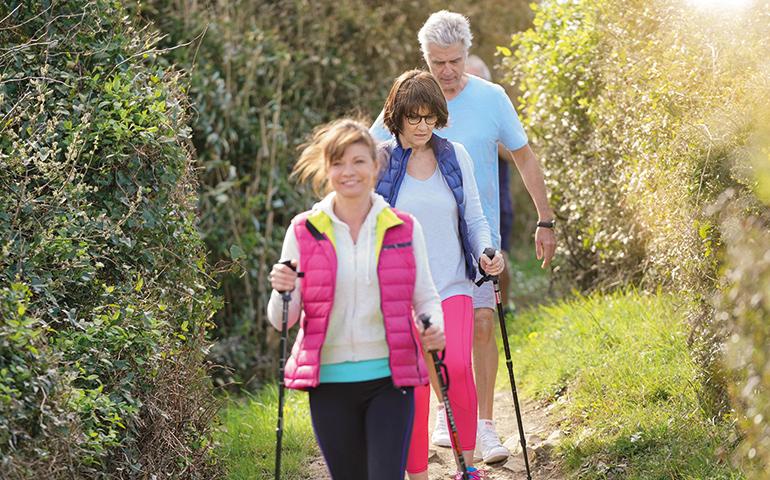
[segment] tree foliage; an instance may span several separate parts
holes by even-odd
[[[187,105],[178,73],[157,63],[157,36],[135,28],[118,2],[99,0],[77,0],[62,2],[6,1],[0,8],[0,230],[0,462],[3,478],[139,478],[160,477],[210,478],[206,431],[214,407],[203,361],[206,331],[217,302],[210,294],[203,245],[195,226],[196,185],[187,121]]]
[[[745,436],[739,451],[741,458],[746,459],[752,478],[765,478],[770,467],[770,427],[767,421],[770,414],[770,110],[763,110],[754,118],[756,127],[746,144],[743,160],[753,167],[754,191],[765,207],[763,212],[746,203],[733,191],[727,191],[713,207],[720,215],[720,231],[725,247],[725,269],[724,288],[716,296],[717,314],[725,328],[727,365],[734,377],[730,392],[733,406],[740,415],[740,426]],[[765,99],[770,93],[770,82],[766,82],[763,90]],[[770,71],[766,70],[765,79],[769,78]]]
[[[768,387],[766,334],[760,319],[768,319],[762,286],[766,273],[766,238],[770,208],[762,200],[758,179],[766,174],[768,135],[762,134],[767,115],[768,83],[770,8],[766,1],[725,15],[697,10],[693,4],[676,0],[630,1],[544,1],[536,8],[535,28],[514,37],[510,54],[502,61],[511,81],[520,82],[524,120],[543,160],[547,182],[560,220],[557,276],[565,283],[583,290],[608,289],[627,284],[658,285],[696,298],[693,320],[693,352],[703,369],[704,397],[701,405],[716,418],[729,409],[726,392],[737,391],[732,406],[755,419],[766,413],[767,397],[759,393]],[[737,344],[753,348],[734,358],[733,371],[723,363],[724,340],[731,336]],[[766,430],[745,450],[766,460],[768,439]]]

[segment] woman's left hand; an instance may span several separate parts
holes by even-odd
[[[421,340],[423,351],[427,352],[434,351],[442,351],[445,347],[445,339],[443,331],[434,325],[431,325],[429,328],[424,330],[421,327]]]
[[[486,274],[491,275],[499,275],[504,270],[505,264],[504,259],[500,251],[496,250],[493,258],[491,260],[486,254],[482,254],[479,262],[481,268]]]

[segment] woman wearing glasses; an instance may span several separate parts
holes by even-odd
[[[504,261],[499,251],[492,260],[481,253],[492,244],[489,228],[482,211],[471,158],[463,146],[436,135],[433,129],[447,126],[448,116],[447,103],[438,83],[430,73],[422,70],[410,70],[398,77],[391,88],[383,110],[384,124],[395,137],[379,146],[379,155],[385,159],[376,189],[391,205],[416,217],[423,228],[428,251],[431,274],[442,301],[446,346],[445,362],[451,382],[448,395],[457,426],[459,441],[467,465],[472,465],[477,425],[477,400],[472,368],[473,317],[472,288],[478,265],[486,272],[495,275],[503,271]],[[428,386],[415,388],[415,417],[407,465],[410,480],[427,479],[429,392]],[[480,478],[481,472],[475,471],[473,478]],[[434,380],[434,390],[441,395]]]

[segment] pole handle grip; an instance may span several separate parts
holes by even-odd
[[[479,270],[481,271],[482,277],[474,283],[478,286],[480,286],[487,281],[492,280],[493,282],[497,280],[497,276],[489,275],[482,269],[479,263]],[[490,247],[484,248],[483,254],[491,260],[493,259],[497,252],[494,248]]]
[[[304,276],[304,272],[300,272],[296,269],[298,268],[292,264],[292,260],[290,259],[288,260],[284,260],[277,262],[279,263],[287,266],[294,271],[297,272],[299,278],[305,277]]]
[[[288,267],[297,273],[298,278],[304,277],[304,272],[298,271],[296,266],[292,264],[292,259],[282,260],[277,263],[284,265]],[[279,291],[282,297],[286,301],[290,301],[290,291]]]
[[[430,315],[426,314],[427,313],[423,313],[418,316],[418,320],[422,323],[422,325],[426,331],[431,325],[430,319]],[[430,351],[431,355],[434,357],[434,361],[438,367],[443,359],[443,356],[439,356],[435,351]]]
[[[430,315],[424,313],[419,315],[418,320],[422,323],[423,327],[427,330],[431,325],[430,319]]]

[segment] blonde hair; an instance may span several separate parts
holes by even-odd
[[[300,156],[293,169],[291,176],[304,183],[309,180],[312,186],[314,193],[320,197],[330,191],[326,175],[330,163],[342,157],[347,147],[357,143],[364,144],[368,149],[373,162],[377,163],[375,143],[367,128],[360,122],[349,118],[344,118],[317,127],[309,141],[300,146],[302,150]]]

